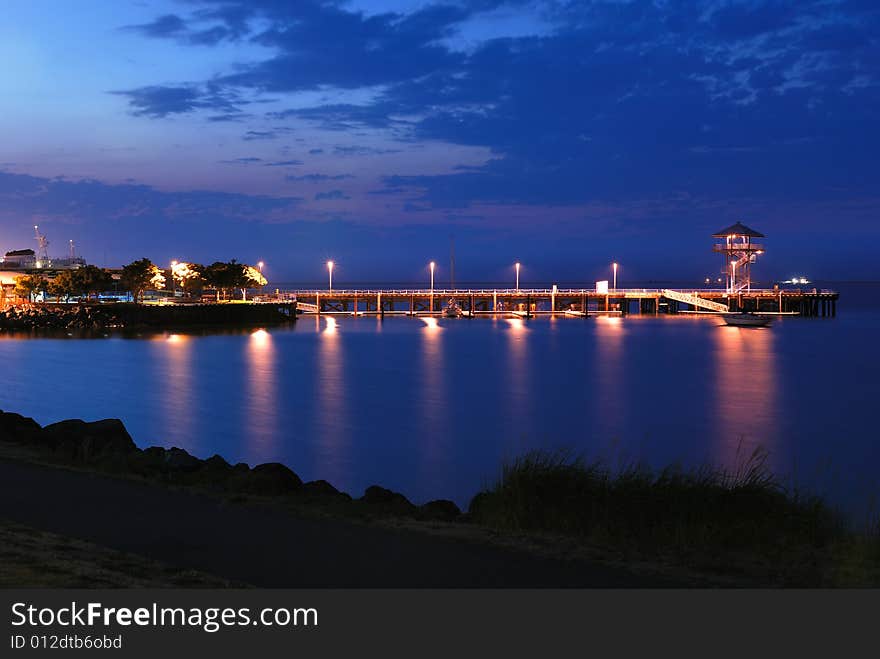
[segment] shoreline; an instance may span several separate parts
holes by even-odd
[[[659,577],[693,584],[722,586],[763,585],[864,585],[880,583],[876,539],[844,529],[824,503],[814,498],[798,499],[777,490],[769,480],[724,487],[710,478],[695,482],[687,473],[671,480],[665,471],[657,481],[634,473],[619,481],[579,464],[546,456],[526,456],[505,467],[505,478],[474,496],[466,512],[452,502],[441,498],[416,506],[401,493],[373,484],[357,499],[323,480],[304,482],[287,466],[277,463],[232,465],[218,455],[202,460],[179,448],[137,448],[121,421],[113,419],[91,422],[68,420],[42,427],[33,420],[14,413],[0,411],[0,459],[12,464],[30,464],[146,484],[180,493],[199,493],[234,505],[263,506],[280,509],[300,519],[321,519],[416,533],[443,542],[450,540],[504,548],[534,556],[623,568],[644,575],[647,583]],[[768,528],[791,526],[770,546],[756,536],[718,557],[713,543],[681,549],[659,537],[654,528],[678,525],[679,533],[718,537],[712,541],[721,547],[755,531],[759,523]],[[594,509],[600,517],[611,515],[613,526],[586,531],[578,526],[585,510]],[[632,497],[633,485],[643,488]],[[609,535],[608,528],[622,530]],[[579,501],[576,508],[565,502]]]
[[[240,304],[228,303],[180,305],[149,305],[134,303],[88,303],[62,304],[48,303],[10,307],[0,312],[0,332],[55,332],[59,333],[76,332],[86,333],[164,331],[180,329],[235,328],[282,325],[296,322],[296,314],[289,305],[256,303]]]

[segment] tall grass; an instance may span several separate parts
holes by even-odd
[[[474,498],[469,511],[474,522],[509,530],[547,532],[577,537],[627,554],[660,557],[703,567],[714,566],[728,571],[740,569],[778,576],[781,580],[814,583],[826,581],[841,546],[853,544],[855,537],[843,518],[818,498],[785,488],[766,466],[766,453],[757,449],[730,471],[705,467],[689,470],[672,467],[656,472],[636,463],[612,471],[603,461],[587,462],[567,451],[533,451],[503,465],[501,475],[494,485]],[[877,551],[877,537],[863,538],[873,552]]]

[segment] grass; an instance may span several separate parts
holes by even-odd
[[[224,579],[193,570],[179,569],[133,554],[117,551],[77,539],[28,527],[20,524],[0,519],[0,588],[40,587],[57,588],[162,588],[166,587],[189,588],[222,588],[243,586]]]
[[[766,585],[880,585],[880,536],[876,522],[864,529],[854,530],[843,517],[820,498],[786,488],[766,467],[766,453],[759,450],[747,457],[735,470],[725,471],[706,467],[687,471],[673,467],[656,472],[638,464],[611,471],[603,462],[589,462],[568,452],[533,451],[506,463],[496,484],[473,499],[469,511],[474,522],[507,531],[548,533],[577,538],[631,559],[639,558],[734,575]]]

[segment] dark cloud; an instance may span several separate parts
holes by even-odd
[[[288,160],[269,162],[263,165],[269,167],[281,167],[298,166],[303,164],[303,161],[295,159],[288,159]]]
[[[136,32],[148,37],[159,38],[169,38],[179,36],[187,32],[187,23],[181,17],[174,14],[167,14],[159,17],[149,23],[145,24],[125,26],[121,29],[128,31]]]
[[[341,190],[335,189],[315,194],[314,199],[319,201],[324,200],[347,200],[351,198]]]
[[[256,157],[239,157],[239,158],[217,161],[223,164],[248,165],[263,162],[262,158]]]
[[[211,83],[203,85],[160,86],[150,86],[127,90],[110,92],[127,98],[133,115],[154,118],[164,118],[170,115],[192,112],[196,110],[205,109],[224,113],[224,117],[239,116],[240,105],[244,103],[237,91]]]
[[[350,145],[346,146],[338,145],[333,148],[333,154],[340,156],[357,156],[380,155],[398,153],[402,150],[399,149],[392,149],[372,147],[357,145]]]
[[[377,104],[369,105],[332,104],[304,108],[292,109],[270,114],[277,119],[297,118],[315,122],[324,130],[339,131],[349,131],[353,129],[368,128],[387,128],[397,126],[408,126],[410,122],[392,118],[387,111],[391,108],[384,108]]]
[[[342,180],[354,178],[354,176],[350,174],[326,175],[328,174],[310,173],[312,174],[298,175],[286,175],[285,180],[293,182],[302,182],[317,183],[321,182]]]
[[[408,171],[384,179],[392,192],[406,191],[420,207],[460,208],[475,204],[579,205],[599,200],[645,199],[679,192],[727,200],[754,194],[769,200],[812,200],[870,193],[880,187],[878,108],[880,104],[880,14],[875,3],[843,0],[751,0],[747,2],[544,2],[537,9],[551,27],[537,36],[488,39],[460,52],[443,41],[479,11],[522,3],[482,2],[431,5],[410,13],[361,14],[336,1],[198,0],[186,21],[185,38],[215,26],[228,31],[217,39],[251,38],[276,54],[213,79],[210,84],[144,88],[127,92],[134,113],[157,118],[211,107],[220,117],[243,105],[240,95],[320,89],[370,90],[370,102],[326,102],[273,114],[270,118],[306,120],[328,131],[385,133],[388,138],[481,147],[493,156],[484,164],[437,176]],[[162,18],[140,32],[159,38],[184,39],[179,23]],[[327,151],[335,156],[384,155],[397,150],[381,146],[340,145]]]

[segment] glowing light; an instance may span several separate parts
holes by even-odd
[[[255,346],[260,347],[266,346],[271,340],[271,335],[264,329],[259,329],[251,333],[250,337],[251,341]]]
[[[520,273],[521,265],[520,261],[515,263],[516,279],[516,290],[519,290],[520,286]]]
[[[438,322],[438,318],[428,317],[421,317],[420,319],[424,322],[425,326],[424,330],[433,331],[437,331],[441,329]]]
[[[333,270],[335,265],[332,260],[328,260],[326,264],[327,266],[329,277],[329,290],[333,291],[332,290],[332,282]]]
[[[326,327],[323,333],[329,335],[335,335],[337,332],[337,320],[334,318],[325,315]]]
[[[171,343],[180,343],[184,341],[185,337],[179,334],[169,334],[166,338],[166,342]]]

